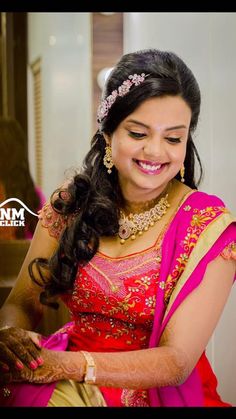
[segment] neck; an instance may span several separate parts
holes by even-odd
[[[168,193],[171,187],[171,182],[169,182],[167,186],[163,189],[163,191],[154,198],[150,200],[141,201],[133,201],[126,199],[124,201],[123,211],[127,214],[131,213],[136,214],[146,211],[155,206],[160,199]]]

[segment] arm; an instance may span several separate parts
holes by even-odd
[[[222,312],[231,289],[234,274],[236,267],[235,260],[225,261],[222,257],[218,257],[209,264],[201,284],[198,288],[194,290],[178,308],[170,320],[162,336],[160,343],[160,347],[131,353],[115,355],[110,354],[103,358],[102,354],[93,353],[94,358],[97,365],[97,378],[96,382],[100,385],[106,385],[118,387],[123,386],[127,388],[146,388],[173,385],[179,385],[185,381],[193,369],[205,348],[214,330]]]
[[[209,264],[200,286],[192,292],[178,308],[170,320],[163,334],[158,348],[154,348],[127,352],[105,353],[92,352],[96,367],[96,385],[122,388],[138,389],[174,385],[179,385],[185,381],[195,366],[206,346],[214,330],[222,312],[230,292],[236,267],[235,260],[225,260],[220,256]],[[60,352],[48,351],[43,349],[45,356],[48,361],[34,372],[30,371],[29,381],[38,382],[48,382],[64,378],[82,381],[85,368],[85,361],[83,355],[79,352]]]

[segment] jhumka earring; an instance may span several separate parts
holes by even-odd
[[[111,174],[112,170],[111,170],[113,166],[112,155],[111,150],[111,146],[109,145],[108,144],[105,148],[105,154],[103,160],[104,165],[107,169],[108,174]]]
[[[180,170],[181,182],[184,183],[185,181],[184,176],[185,172],[185,168],[184,165],[183,165]]]

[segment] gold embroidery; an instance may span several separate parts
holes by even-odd
[[[148,407],[149,405],[148,398],[148,394],[147,390],[140,390],[122,389],[121,401],[124,407]]]
[[[165,295],[164,300],[166,305],[168,304],[170,297],[177,282],[185,268],[191,253],[196,244],[199,237],[201,233],[215,217],[219,214],[229,212],[225,207],[220,206],[212,207],[210,206],[200,210],[196,207],[193,211],[193,215],[191,220],[190,225],[187,229],[187,233],[184,239],[181,244],[184,250],[184,254],[182,252],[176,260],[176,264],[172,272],[168,276],[165,287]]]
[[[115,341],[123,340],[123,344],[130,348],[145,348],[147,347],[153,323],[154,308],[156,303],[156,298],[151,297],[157,293],[161,255],[160,240],[157,240],[158,248],[154,247],[142,252],[128,257],[118,258],[108,258],[103,256],[98,252],[88,264],[78,273],[75,283],[72,301],[70,308],[76,321],[76,327],[78,327],[78,333],[85,335],[92,336],[99,341],[103,338],[107,340],[111,340],[113,346]],[[96,300],[96,309],[100,309],[100,315],[94,313],[94,300]],[[111,288],[112,285],[117,285],[119,289],[114,293]]]
[[[221,255],[223,258],[227,260],[232,259],[236,260],[236,242],[234,241],[227,245],[221,253]]]

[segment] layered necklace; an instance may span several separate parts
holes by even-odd
[[[127,215],[120,209],[119,229],[118,234],[120,239],[120,243],[123,244],[125,243],[127,239],[131,238],[133,241],[137,236],[140,236],[158,221],[163,217],[170,205],[168,201],[168,192],[166,195],[158,200],[158,202],[152,207],[150,209],[140,213],[131,213]]]

